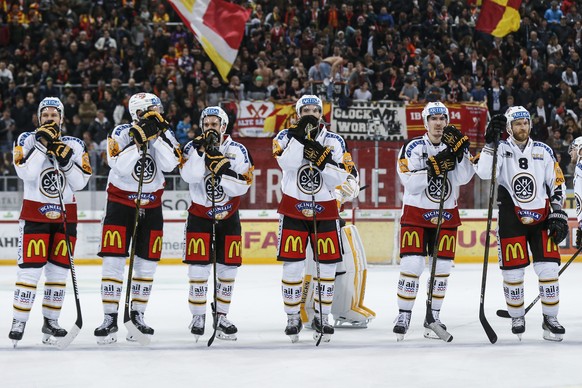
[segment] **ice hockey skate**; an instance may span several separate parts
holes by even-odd
[[[323,313],[321,323],[319,313],[316,312],[313,319],[312,326],[315,331],[313,336],[314,340],[318,341],[321,336],[323,342],[330,342],[332,333],[334,335],[334,327],[328,323],[328,315],[324,314]]]
[[[22,339],[26,323],[15,319],[13,319],[12,325],[11,329],[9,333],[9,339],[12,340],[13,346],[15,349],[16,347],[18,342]]]
[[[403,340],[406,333],[407,333],[410,323],[411,315],[411,311],[400,311],[394,322],[396,323],[392,331],[397,334],[397,340],[398,342]]]
[[[516,334],[519,340],[521,341],[522,337],[522,335],[525,331],[525,320],[524,316],[520,316],[522,317],[512,317],[512,325],[511,329],[513,334]]]
[[[199,337],[203,335],[205,330],[205,314],[200,314],[202,315],[194,315],[190,324],[189,327],[191,334],[193,334],[195,338],[195,341],[198,342],[199,338]]]
[[[429,326],[428,322],[425,319],[424,323],[424,327],[425,329],[424,336],[425,338],[434,339],[441,339]],[[439,317],[440,311],[438,310],[432,310],[432,314],[436,324],[438,325],[446,331],[447,329],[446,325],[445,325],[441,322]]]
[[[154,334],[154,329],[150,327],[145,323],[144,318],[144,314],[145,313],[133,310],[130,313],[131,321],[139,331],[146,336],[150,336]],[[126,340],[131,342],[140,341],[136,338],[128,332]]]
[[[101,345],[114,343],[117,342],[117,336],[118,328],[117,323],[118,313],[111,313],[109,314],[105,314],[103,323],[97,328],[95,329],[94,334],[97,339],[97,344]]]
[[[217,324],[217,331],[216,338],[223,340],[236,341],[237,339],[236,334],[238,330],[236,326],[226,318],[226,314],[218,313]]]
[[[299,338],[299,333],[302,329],[303,326],[301,321],[300,314],[298,313],[296,314],[288,314],[288,318],[287,325],[285,329],[285,334],[290,338],[292,343],[298,342]]]
[[[42,328],[43,338],[42,340],[43,344],[52,345],[56,345],[57,341],[57,338],[65,337],[67,335],[67,331],[59,326],[57,319],[51,319],[44,317],[44,323]]]
[[[544,331],[543,336],[544,340],[559,342],[563,340],[563,336],[565,333],[565,328],[560,324],[555,316],[550,316],[543,314],[543,320],[542,327]]]

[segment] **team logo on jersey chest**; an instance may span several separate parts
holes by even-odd
[[[220,177],[215,177],[214,182],[214,187],[212,184],[212,174],[208,174],[205,178],[205,189],[208,200],[212,201],[214,194],[214,199],[215,203],[223,202],[226,198],[226,193],[225,195],[224,190],[220,184]],[[228,215],[228,211],[224,214],[223,214],[221,219]],[[218,218],[220,214],[216,213],[216,218]]]
[[[145,160],[145,166],[144,170],[143,183],[146,184],[151,183],[154,179],[156,175],[157,171],[155,160],[150,156],[152,155],[147,154]],[[133,177],[138,183],[141,172],[142,168],[142,160],[141,157],[135,165],[134,170],[132,174]]]
[[[64,192],[65,184],[66,180],[64,175],[61,171],[57,171],[52,168],[48,168],[41,172],[40,179],[40,183],[39,187],[42,194],[49,198],[57,198],[59,194],[58,188],[60,187],[62,193]]]
[[[302,193],[310,195],[313,194],[317,194],[321,190],[322,186],[322,178],[320,173],[318,169],[314,168],[311,168],[307,165],[303,165],[299,170],[297,174],[297,185],[299,189]]]
[[[447,179],[446,183],[447,184],[443,185],[443,177],[436,177],[438,178],[431,177],[428,186],[426,190],[426,194],[429,200],[436,203],[439,203],[442,194],[442,190],[445,190],[444,196],[445,202],[450,197],[451,191],[450,181]]]
[[[527,173],[520,173],[515,176],[512,181],[512,188],[516,198],[520,202],[531,202],[534,198],[537,191],[535,181],[531,175]]]

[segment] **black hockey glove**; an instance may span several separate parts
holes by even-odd
[[[326,164],[333,161],[332,156],[331,149],[322,145],[314,140],[305,140],[304,147],[304,158],[311,162],[318,168],[322,171],[324,169]]]
[[[220,151],[215,148],[206,149],[205,162],[206,166],[215,176],[219,176],[232,166],[229,161]]]
[[[579,227],[576,231],[576,248],[579,249],[582,247],[582,229],[580,228]]]
[[[220,135],[216,132],[212,130],[208,130],[203,134],[204,138],[204,143],[205,149],[217,149],[220,145]]]
[[[459,160],[463,157],[465,151],[469,148],[470,144],[468,136],[464,135],[453,125],[447,125],[443,131],[442,141],[448,146]]]
[[[437,177],[441,175],[446,171],[450,171],[454,170],[456,163],[456,157],[449,149],[444,150],[433,156],[429,157],[427,161],[428,173],[430,177]]]
[[[501,135],[506,129],[507,120],[503,114],[498,114],[493,116],[486,129],[485,136],[485,141],[487,144],[491,143],[495,143],[499,141]]]
[[[300,120],[289,128],[287,134],[289,138],[294,138],[302,143],[305,138],[309,128],[315,127],[319,125],[319,119],[311,115],[307,115],[300,118]]]
[[[554,242],[557,244],[561,243],[567,236],[569,227],[568,226],[568,217],[566,213],[562,210],[555,210],[548,216],[547,223],[548,235],[553,238]]]
[[[59,126],[56,122],[50,121],[37,128],[35,135],[35,140],[39,141],[44,138],[47,143],[47,146],[53,142],[58,140],[60,135],[60,130]]]
[[[130,128],[130,134],[140,146],[144,144],[150,140],[155,139],[159,133],[159,129],[156,123],[153,119],[146,119],[142,118]]]
[[[54,141],[48,145],[47,152],[48,153],[54,156],[61,167],[64,167],[68,165],[73,155],[72,149],[67,145],[61,141]]]
[[[155,111],[148,111],[140,118],[144,120],[149,120],[155,123],[159,131],[165,131],[170,128],[170,127],[169,123],[165,120],[161,114]]]

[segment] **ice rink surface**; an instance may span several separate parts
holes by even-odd
[[[497,317],[494,311],[504,307],[500,272],[496,265],[489,266],[485,306],[487,318],[499,337],[497,344],[490,344],[478,319],[482,265],[458,265],[453,269],[441,316],[454,338],[451,343],[424,338],[422,325],[425,312],[426,287],[421,285],[409,332],[403,342],[397,343],[391,327],[397,313],[396,294],[398,268],[394,266],[374,266],[369,269],[365,303],[378,314],[367,329],[337,329],[330,342],[316,347],[310,330],[304,329],[295,345],[282,333],[286,323],[280,291],[281,266],[243,266],[239,271],[229,318],[239,327],[238,342],[217,341],[208,349],[207,341],[211,333],[211,322],[207,320],[206,333],[196,344],[187,327],[191,319],[187,302],[188,284],[185,266],[159,266],[145,320],[156,330],[150,346],[125,342],[125,328],[121,324],[117,344],[97,346],[92,331],[103,321],[99,290],[100,266],[77,266],[84,323],[82,331],[68,349],[61,351],[41,343],[42,278],[34,307],[23,338],[15,350],[7,337],[12,317],[12,298],[16,267],[1,267],[0,276],[0,387],[7,387],[245,387],[480,387],[582,387],[582,264],[573,263],[562,275],[559,319],[566,329],[564,341],[556,344],[542,339],[540,302],[526,316],[526,331],[521,342],[510,332],[510,320]],[[75,321],[74,299],[70,283],[60,322],[68,330]],[[536,297],[537,281],[532,267],[526,269],[526,306]],[[422,284],[428,275],[425,269]]]

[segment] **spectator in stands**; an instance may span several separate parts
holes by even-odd
[[[418,88],[414,84],[411,78],[406,77],[404,81],[404,85],[401,90],[398,97],[402,100],[408,103],[414,103],[418,102],[418,98],[419,94]]]
[[[93,122],[89,126],[86,132],[88,132],[92,140],[98,143],[107,138],[108,133],[113,127],[112,122],[109,121],[103,109],[98,109],[97,114]]]
[[[245,86],[240,81],[239,77],[236,75],[231,75],[229,83],[226,88],[224,98],[228,100],[229,99],[239,101],[243,100],[245,95]]]
[[[251,100],[265,100],[268,94],[268,90],[264,84],[262,76],[255,76],[254,81],[249,88],[247,95],[247,98]]]
[[[363,101],[371,101],[372,99],[372,94],[369,89],[369,85],[367,81],[363,81],[360,87],[355,90],[353,94],[353,98],[354,100]]]

